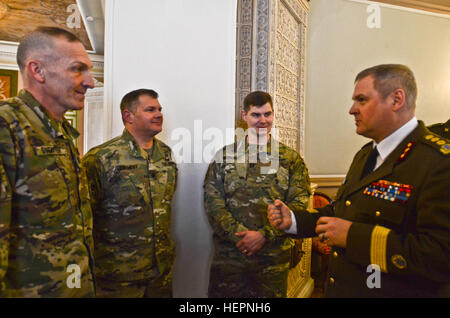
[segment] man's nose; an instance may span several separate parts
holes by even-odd
[[[355,105],[355,103],[353,103],[349,110],[349,114],[352,115],[356,114],[357,113],[357,109]]]
[[[83,85],[88,88],[93,88],[95,87],[95,83],[92,75],[90,71],[87,71],[85,77],[84,82],[83,80]]]

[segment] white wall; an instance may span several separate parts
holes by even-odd
[[[105,95],[106,105],[110,109],[105,116],[106,124],[106,134],[112,137],[120,134],[123,129],[119,108],[120,101],[124,94],[132,90],[145,87],[155,89],[160,95],[160,102],[163,108],[164,120],[163,132],[157,136],[172,147],[178,140],[172,140],[171,135],[177,128],[184,127],[191,133],[192,157],[201,155],[201,146],[209,143],[201,142],[201,135],[194,136],[194,120],[202,120],[203,131],[209,127],[217,127],[224,133],[227,128],[234,128],[234,100],[236,21],[237,0],[221,0],[136,0],[122,1],[106,1]],[[179,180],[174,200],[173,234],[177,248],[177,256],[174,269],[174,297],[206,297],[209,275],[209,267],[211,255],[211,231],[203,207],[203,192],[202,185],[207,166],[207,162],[179,164]]]
[[[336,175],[345,174],[356,151],[369,140],[356,134],[353,117],[347,114],[352,102],[353,82],[358,72],[368,67],[384,63],[397,63],[409,65],[415,74],[418,86],[418,95],[416,116],[427,124],[447,121],[450,115],[450,17],[445,18],[403,10],[395,9],[391,6],[380,6],[381,20],[380,28],[367,28],[367,19],[373,12],[367,12],[368,4],[344,0],[312,0],[310,4],[310,13],[307,48],[306,101],[306,134],[305,157],[310,173],[314,175]]]

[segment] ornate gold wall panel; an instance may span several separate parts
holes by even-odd
[[[236,98],[236,120],[237,126],[240,120],[243,99],[251,91],[260,90],[269,92],[273,98],[275,119],[274,125],[278,130],[278,136],[279,140],[296,150],[303,156],[304,150],[304,107],[305,52],[307,21],[309,7],[306,0],[238,0],[237,29]],[[312,291],[313,285],[310,275],[311,247],[311,239],[305,239],[302,243],[303,257],[300,263],[290,272],[288,297],[308,297]]]

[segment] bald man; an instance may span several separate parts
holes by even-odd
[[[79,134],[64,118],[64,113],[69,110],[79,110],[83,109],[86,90],[95,86],[90,71],[92,64],[80,40],[69,32],[59,28],[41,27],[25,37],[18,47],[17,60],[24,82],[24,89],[15,97],[0,102],[0,293],[1,297],[89,297],[95,295],[92,268],[93,264],[92,215],[89,204],[86,177],[81,167],[78,153],[73,141]]]

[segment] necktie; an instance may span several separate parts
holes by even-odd
[[[362,173],[361,178],[362,179],[371,172],[372,172],[376,164],[377,158],[379,154],[377,149],[375,146],[370,153],[368,158],[366,162]]]

